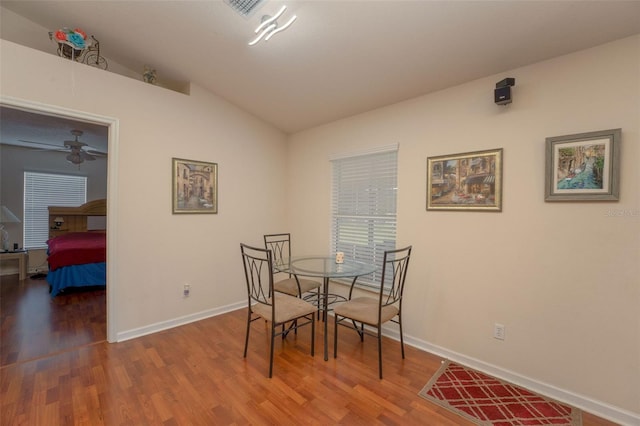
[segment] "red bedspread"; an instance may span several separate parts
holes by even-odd
[[[106,262],[106,233],[102,232],[77,232],[63,235],[53,238],[47,241],[48,247],[48,256],[49,270],[53,271],[61,267],[72,265]]]

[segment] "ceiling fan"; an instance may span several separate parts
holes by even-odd
[[[26,143],[51,147],[44,150],[63,151],[69,151],[69,153],[66,157],[67,161],[77,166],[85,161],[92,161],[96,160],[96,157],[100,157],[107,156],[107,153],[98,151],[90,148],[87,144],[78,140],[78,139],[84,132],[81,130],[73,129],[70,133],[74,136],[74,140],[64,140],[64,147],[47,143],[24,140],[19,141]]]
[[[64,140],[64,146],[68,148],[71,152],[65,157],[70,163],[78,165],[85,161],[93,161],[97,158],[93,155],[104,155],[104,153],[100,153],[96,151],[87,152],[82,148],[88,146],[87,144],[82,142],[78,141],[78,137],[82,135],[83,131],[74,129],[70,132],[75,138],[73,141],[69,140]]]

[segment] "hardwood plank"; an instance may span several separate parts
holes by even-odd
[[[0,350],[0,366],[35,359],[72,348],[106,340],[106,293],[104,289],[87,291],[74,291],[52,298],[49,294],[49,286],[45,279],[27,279],[22,282],[17,281],[18,275],[0,276],[0,313],[1,317],[0,334],[1,341]]]
[[[253,322],[247,359],[242,357],[246,316],[244,309],[121,343],[109,344],[105,342],[104,292],[84,292],[51,299],[42,281],[27,279],[21,287],[16,279],[2,277],[0,404],[3,425],[209,425],[213,424],[240,425],[298,424],[401,425],[423,424],[448,426],[471,425],[468,421],[418,396],[419,391],[440,366],[440,357],[406,346],[406,360],[401,359],[399,342],[385,339],[383,343],[384,380],[378,380],[376,340],[369,337],[361,344],[357,334],[340,329],[338,358],[324,361],[320,349],[314,358],[310,356],[309,326],[275,342],[274,379],[267,379],[269,333],[263,322]],[[615,424],[583,412],[583,426],[610,426]],[[47,324],[37,311],[20,316],[19,309],[46,309],[52,323]],[[322,327],[316,327],[316,348],[321,348]],[[79,320],[82,316],[91,317],[89,326],[83,329]],[[48,345],[39,345],[30,340],[43,338]],[[329,342],[333,340],[331,324]]]

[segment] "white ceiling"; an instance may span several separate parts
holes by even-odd
[[[640,33],[640,1],[419,1],[265,0],[259,10],[249,19],[242,17],[221,0],[200,1],[1,1],[2,6],[50,30],[66,27],[79,27],[99,38],[104,57],[142,74],[145,63],[155,67],[160,83],[192,82],[211,91],[287,133],[291,133],[490,75]],[[299,17],[290,28],[252,47],[247,45],[263,15],[273,15],[283,3],[290,7],[280,22],[294,14]],[[492,99],[493,87],[487,87],[487,98]],[[26,36],[17,43],[30,44]],[[55,54],[55,45],[51,43],[50,52]]]

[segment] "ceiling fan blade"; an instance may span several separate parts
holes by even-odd
[[[63,140],[63,146],[52,143],[42,142],[27,140],[18,140],[23,143],[23,148],[41,151],[62,152],[67,153],[66,160],[75,165],[79,165],[85,161],[95,161],[99,157],[106,157],[108,153],[97,150],[91,147],[85,143],[78,140],[78,136],[82,136],[83,132],[79,130],[73,130],[72,133],[75,138],[74,140]]]
[[[92,161],[96,160],[96,158],[92,155],[86,152],[87,151],[80,150],[79,154],[80,156],[83,160]]]
[[[63,146],[42,142],[33,141],[29,140],[24,140],[20,139],[19,142],[28,143],[26,144],[37,145],[35,146],[25,146],[26,148],[35,149],[45,150],[58,151],[66,151],[66,148]]]
[[[91,148],[89,147],[87,147],[88,149],[85,150],[86,153],[96,156],[105,157],[109,155],[105,152],[102,152],[94,149],[90,149]]]

